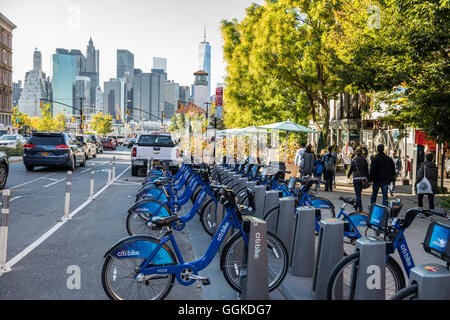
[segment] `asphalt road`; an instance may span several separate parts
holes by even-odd
[[[107,151],[88,161],[85,168],[77,167],[72,176],[70,211],[73,218],[65,222],[58,222],[64,215],[64,208],[67,172],[63,169],[36,168],[33,172],[27,172],[22,162],[11,164],[6,189],[11,189],[11,195],[7,255],[7,265],[11,266],[11,271],[0,275],[0,299],[33,300],[37,299],[54,300],[100,300],[107,299],[101,284],[101,271],[105,252],[115,243],[128,235],[126,231],[125,222],[127,211],[134,203],[135,194],[141,183],[136,177],[131,177],[130,162],[130,149],[121,147],[114,151]],[[186,300],[203,298],[201,289],[195,285],[188,287],[175,286],[166,299]],[[188,262],[193,256],[187,232],[177,234],[184,256]],[[107,187],[109,162],[114,155],[116,159],[116,180]],[[95,163],[95,200],[89,200],[91,163]],[[76,273],[80,275],[80,288],[73,280]]]

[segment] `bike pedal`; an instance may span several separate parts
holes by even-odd
[[[211,281],[210,283],[210,279],[207,278],[202,280],[202,284],[206,286],[206,285],[210,285]]]

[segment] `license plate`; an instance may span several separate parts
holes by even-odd
[[[44,156],[49,156],[49,152],[42,152],[41,155]]]
[[[160,161],[153,161],[153,164],[158,165],[160,164]]]

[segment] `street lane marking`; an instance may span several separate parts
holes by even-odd
[[[15,189],[28,184],[38,181],[42,179],[44,179],[50,176],[57,174],[58,173],[54,173],[50,174],[46,176],[37,178],[21,184],[14,186],[8,189]]]
[[[12,198],[11,197],[10,202],[11,202],[18,199],[22,197],[23,196],[17,196]],[[2,203],[0,200],[0,205],[1,207]]]
[[[71,220],[63,220],[59,222],[43,235],[28,246],[22,251],[14,257],[8,261],[5,265],[5,270],[11,270],[11,268],[42,243],[54,233],[68,221]],[[112,183],[118,179],[127,171],[132,167],[129,166],[121,173],[110,183],[106,185],[93,196],[96,198],[106,190]],[[71,218],[81,211],[84,208],[93,201],[93,199],[89,199],[80,206],[72,212],[69,216]],[[2,274],[0,271],[0,277]]]

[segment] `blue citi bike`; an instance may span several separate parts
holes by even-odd
[[[387,207],[378,204],[374,204],[371,209],[366,226],[367,230],[372,230],[372,236],[380,237],[386,241],[386,298],[390,298],[397,292],[405,287],[405,276],[399,264],[393,257],[396,251],[397,251],[407,276],[409,277],[411,269],[415,267],[414,261],[405,237],[405,231],[413,222],[418,213],[428,216],[436,215],[446,217],[445,213],[435,210],[428,210],[421,208],[412,208],[407,211],[404,218],[397,218],[402,206],[401,200],[389,201]],[[327,299],[332,300],[338,299],[349,300],[354,299],[359,261],[359,251],[354,251],[353,253],[346,256],[334,267],[330,274],[327,291]]]
[[[160,239],[145,235],[138,235],[124,238],[111,247],[106,253],[101,275],[103,288],[109,298],[115,300],[135,300],[164,299],[169,293],[173,287],[175,279],[183,286],[190,286],[196,281],[201,281],[205,285],[210,283],[208,278],[200,276],[199,272],[209,266],[232,226],[236,231],[229,239],[223,249],[220,260],[220,267],[227,282],[237,293],[242,291],[242,278],[246,275],[247,266],[244,258],[248,243],[249,223],[246,219],[248,207],[236,205],[234,192],[222,186],[214,186],[215,195],[224,206],[226,214],[204,255],[200,259],[185,263],[173,234],[174,225],[179,221],[180,217],[173,215],[166,217],[157,216],[153,217],[151,222],[154,229],[163,230],[164,234]],[[276,289],[283,280],[287,272],[289,258],[285,245],[277,236],[269,231],[267,235],[267,243],[269,279],[269,291]],[[254,207],[254,199],[250,201]]]

